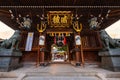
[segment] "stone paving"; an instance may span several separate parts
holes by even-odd
[[[9,78],[10,79],[5,78],[7,79],[1,77],[0,80],[12,80],[11,78],[14,78],[12,79],[15,80],[68,80],[66,79],[73,80],[120,80],[120,75],[119,77],[120,72],[114,72],[100,68],[99,67],[98,65],[94,64],[85,64],[85,66],[84,67],[80,66],[81,67],[76,67],[70,64],[51,64],[45,67],[40,67],[42,66],[36,67],[35,64],[25,64],[24,67],[17,69],[13,71],[8,72],[9,74],[11,73],[12,75],[11,76],[13,77]],[[110,77],[110,73],[118,75],[118,77],[105,78],[106,74],[108,74],[108,72]],[[16,73],[16,79],[15,79],[14,75],[15,76]]]
[[[16,80],[18,78],[0,78],[0,80]]]
[[[25,66],[16,70],[10,72],[24,73],[29,72],[44,72],[51,73],[66,72],[102,72],[102,73],[106,72],[104,73],[108,72],[112,72],[113,71],[106,70],[98,67],[98,65],[88,64],[86,64],[83,68],[82,66],[78,67],[76,67],[70,64],[51,64],[45,67],[39,66],[41,67],[37,67],[33,64],[25,64]]]
[[[110,72],[110,71],[98,68],[98,66],[96,65],[89,65],[88,67],[87,63],[85,67],[76,67],[70,64],[51,64],[51,65],[44,67],[37,67],[37,68],[34,66],[27,65],[23,68],[18,69],[14,71],[11,72],[24,73],[22,72],[26,73],[27,77],[26,77],[22,80],[68,80],[66,79],[73,80],[101,80],[96,76],[97,72]]]
[[[68,77],[65,76],[61,77],[28,77],[23,80],[101,80],[95,77]]]

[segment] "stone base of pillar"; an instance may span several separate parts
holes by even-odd
[[[50,64],[47,62],[40,62],[40,66],[46,66]]]
[[[80,62],[76,62],[76,66],[81,66],[81,63]]]
[[[81,62],[71,61],[71,64],[75,66],[81,66]]]

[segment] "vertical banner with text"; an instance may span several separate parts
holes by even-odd
[[[25,46],[25,51],[31,51],[32,48],[33,38],[34,33],[33,32],[29,32],[27,37],[26,48]]]

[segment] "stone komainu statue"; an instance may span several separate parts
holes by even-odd
[[[21,42],[21,37],[20,33],[22,33],[18,30],[16,30],[11,38],[9,39],[4,40],[0,45],[0,48],[11,49],[19,50],[18,47],[20,40]]]
[[[120,43],[117,41],[113,39],[109,36],[105,30],[101,30],[100,32],[100,36],[103,43],[103,45],[105,48],[106,49],[114,48],[119,47],[120,47]]]

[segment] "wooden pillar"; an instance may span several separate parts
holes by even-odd
[[[44,63],[44,55],[45,55],[43,51],[39,54],[41,54],[40,58],[41,58],[40,64],[43,65]]]
[[[38,45],[38,50],[37,57],[36,66],[37,68],[40,64],[40,47]]]
[[[41,49],[44,48],[45,45],[43,45],[39,44],[38,46],[38,50],[37,57],[36,66],[43,65],[44,65],[44,59],[45,53],[44,55],[44,50]],[[39,38],[42,34],[43,33],[39,33]],[[40,41],[39,39],[38,41]]]
[[[82,39],[80,37],[80,42],[81,40],[80,44],[81,43],[80,45],[75,45],[77,46],[75,47],[80,49],[80,51],[76,51],[76,65],[80,66],[80,60],[81,58],[81,65],[84,65],[84,59],[83,52],[82,43]],[[77,34],[80,36],[80,33]],[[82,57],[80,57],[80,56],[81,56]]]
[[[81,53],[80,51],[81,57],[82,64],[80,65],[84,66],[84,58],[82,45],[82,40],[81,43],[81,47],[80,45]]]
[[[78,50],[76,53],[76,63],[80,63],[80,52]]]
[[[80,53],[79,46],[76,45],[76,49],[79,49],[75,51],[76,61],[76,66],[80,66],[81,65],[80,58]]]

